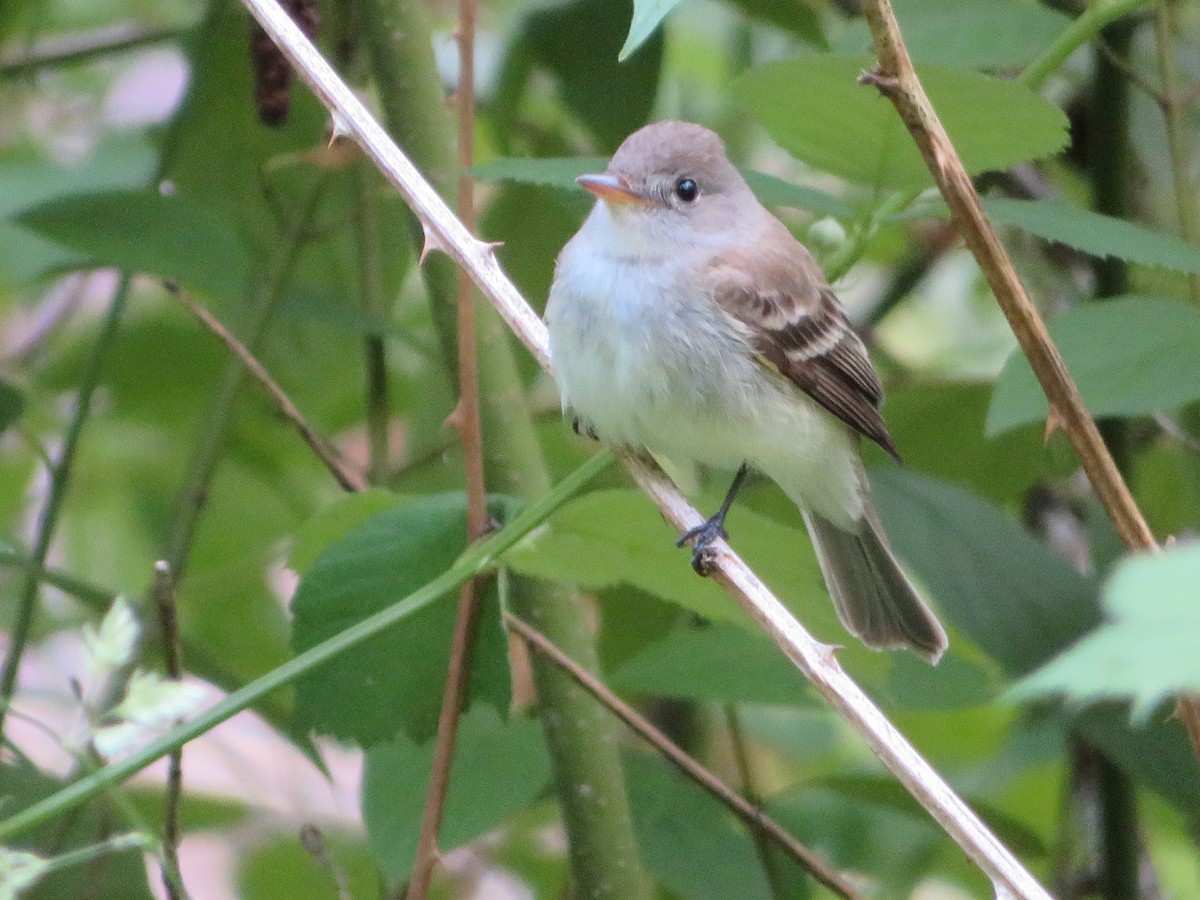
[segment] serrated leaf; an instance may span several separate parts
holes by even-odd
[[[1082,705],[1119,698],[1132,700],[1130,713],[1134,726],[1142,726],[1160,703],[1175,694],[1200,692],[1200,654],[1196,653],[1196,635],[1200,633],[1200,543],[1174,547],[1159,555],[1144,555],[1122,560],[1104,586],[1105,622],[1064,653],[1017,684],[1009,695],[1019,701],[1047,695],[1063,695],[1071,704]]]
[[[13,386],[0,378],[0,435],[19,419],[25,408],[24,396]]]
[[[459,727],[439,843],[443,851],[465,844],[532,802],[544,789],[550,777],[550,764],[539,725],[520,717],[503,723],[493,710],[476,707],[463,715]],[[362,785],[362,814],[369,841],[381,871],[392,879],[406,878],[414,861],[434,749],[432,742],[418,745],[404,737],[369,749],[365,757]]]
[[[787,705],[811,705],[813,701],[805,679],[768,638],[728,624],[716,624],[709,627],[677,631],[654,643],[620,666],[609,678],[609,683],[617,690],[713,702],[745,702]]]
[[[874,64],[867,56],[822,55],[772,63],[747,72],[732,84],[733,92],[785,150],[808,164],[852,181],[876,187],[909,190],[932,186],[932,178],[891,103],[874,90],[857,84],[859,74]],[[925,65],[917,69],[938,116],[971,174],[1008,167],[1057,152],[1066,144],[1066,118],[1061,110],[1023,86],[976,73]]]
[[[96,264],[176,280],[184,285],[227,297],[242,295],[248,283],[251,269],[251,254],[233,224],[207,208],[181,196],[165,196],[150,190],[119,190],[73,195],[49,201],[19,215],[18,223],[88,258]]]
[[[1200,247],[1171,234],[1155,231],[1137,224],[1056,201],[1036,201],[994,197],[983,200],[985,210],[994,221],[1019,228],[1046,240],[1067,245],[1093,256],[1119,258],[1133,263],[1187,273],[1200,273]]]
[[[1087,305],[1062,314],[1048,328],[1090,412],[1096,416],[1131,416],[1171,410],[1200,398],[1200,310],[1184,303],[1150,297],[1128,296]],[[1045,421],[1049,405],[1024,355],[1017,351],[1008,359],[996,383],[987,418],[988,433],[995,435],[1025,423]]]
[[[1100,621],[1096,586],[1048,549],[1010,517],[984,499],[937,480],[894,468],[872,470],[873,497],[897,554],[932,593],[938,613],[1012,675],[1023,674],[1059,652]]]
[[[450,567],[465,548],[466,502],[461,492],[424,496],[372,516],[329,545],[309,567],[293,598],[293,649],[300,653],[413,592]],[[454,601],[447,599],[416,612],[392,630],[362,645],[352,654],[346,654],[297,683],[297,720],[305,727],[367,746],[393,738],[402,730],[418,742],[432,736],[436,727],[455,612]],[[510,701],[510,680],[507,676],[507,641],[493,589],[482,600],[468,696],[487,701],[506,712]]]
[[[472,169],[472,175],[482,181],[514,181],[574,191],[582,191],[574,182],[580,175],[605,171],[609,161],[601,157],[578,157],[574,158],[502,158]],[[855,217],[854,210],[844,201],[824,191],[804,185],[793,184],[776,176],[752,170],[741,168],[741,172],[760,201],[768,207],[792,207],[847,221]]]

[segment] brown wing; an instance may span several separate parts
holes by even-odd
[[[748,328],[751,345],[761,356],[832,414],[900,459],[880,412],[883,391],[863,343],[850,325],[833,291],[826,285],[818,267],[801,245],[791,240],[765,242],[780,249],[764,252],[762,243],[752,251],[728,251],[714,260],[709,273],[715,289],[714,299],[728,313]]]

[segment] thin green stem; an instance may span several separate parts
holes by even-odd
[[[79,600],[94,612],[103,613],[113,603],[116,593],[97,586],[57,569],[36,566],[30,557],[6,547],[0,547],[0,566],[24,571],[31,574],[44,584],[50,585]]]
[[[1099,0],[1094,2],[1069,26],[1018,76],[1017,81],[1035,90],[1041,87],[1046,78],[1053,72],[1078,48],[1091,42],[1106,25],[1156,1],[1154,0]]]
[[[829,284],[835,284],[858,262],[884,223],[893,216],[906,209],[921,195],[922,191],[909,191],[890,194],[875,206],[863,222],[856,228],[845,242],[826,258],[822,260],[822,268]]]
[[[134,832],[114,836],[102,841],[87,845],[45,860],[44,875],[56,871],[90,863],[101,857],[114,853],[130,850],[152,851],[156,850],[155,842],[148,834]]]
[[[446,572],[398,602],[313,647],[235,691],[196,718],[173,729],[123,760],[114,762],[70,784],[59,791],[0,822],[0,841],[9,841],[12,837],[75,807],[131,777],[139,771],[256,703],[263,697],[376,636],[458,587],[466,580],[488,569],[506,552],[613,462],[612,452],[603,450],[579,467],[538,500],[529,504],[506,526],[470,548]]]
[[[49,494],[38,521],[34,546],[23,581],[9,649],[0,678],[0,732],[3,732],[4,717],[15,690],[21,659],[30,635],[40,595],[41,576],[66,494],[76,453],[103,367],[111,348],[129,294],[131,278],[128,274],[123,274],[116,288],[111,303],[82,374],[74,412],[66,433],[61,453],[51,469]]]

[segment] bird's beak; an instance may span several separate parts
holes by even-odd
[[[636,204],[643,205],[647,203],[647,199],[632,190],[628,183],[623,177],[606,173],[584,175],[577,178],[577,183],[600,199],[613,204],[619,205]]]

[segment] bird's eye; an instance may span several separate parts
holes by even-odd
[[[696,200],[700,192],[697,183],[692,178],[682,178],[676,182],[674,191],[677,197],[686,203],[690,203]]]

